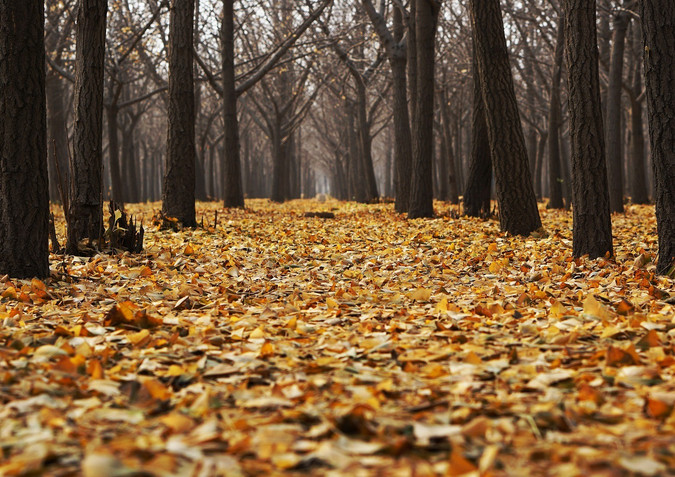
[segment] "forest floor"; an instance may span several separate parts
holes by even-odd
[[[88,477],[134,475],[360,475],[405,476],[675,475],[675,289],[673,279],[653,276],[657,231],[652,207],[628,206],[626,214],[613,217],[616,259],[572,260],[570,212],[540,210],[547,236],[521,238],[499,233],[497,221],[452,217],[456,209],[438,202],[436,219],[409,221],[393,212],[393,204],[374,205],[308,200],[277,204],[253,199],[246,210],[223,210],[220,204],[199,203],[197,212],[205,227],[174,233],[148,225],[159,204],[127,206],[147,227],[144,253],[85,258],[51,255],[52,279],[41,281],[2,280],[0,307],[0,475],[84,475]],[[333,212],[334,218],[304,217],[307,212]],[[56,228],[64,238],[62,218]]]

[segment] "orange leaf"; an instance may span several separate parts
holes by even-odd
[[[171,391],[166,387],[159,381],[152,378],[147,379],[143,380],[142,384],[149,393],[154,399],[165,400],[169,399],[172,395]]]

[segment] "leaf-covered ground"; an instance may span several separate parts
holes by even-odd
[[[664,475],[675,472],[675,315],[673,280],[652,275],[656,241],[653,208],[632,206],[614,220],[616,260],[572,260],[570,213],[540,209],[548,236],[524,238],[504,236],[494,221],[451,217],[453,209],[437,203],[438,219],[409,221],[393,213],[393,205],[361,205],[328,201],[293,201],[284,205],[250,200],[247,210],[224,211],[218,204],[199,204],[205,227],[176,233],[148,229],[144,254],[79,258],[52,255],[52,278],[43,282],[2,279],[0,309],[0,475],[292,475],[589,475]],[[159,204],[129,207],[147,223]],[[335,213],[334,219],[303,216],[306,211]]]

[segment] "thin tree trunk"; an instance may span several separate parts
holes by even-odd
[[[492,164],[489,144],[486,140],[487,136],[487,125],[485,117],[485,112],[476,63],[476,52],[474,46],[473,61],[473,99],[472,144],[467,184],[463,198],[465,214],[472,217],[487,217],[491,212]]]
[[[195,207],[195,135],[194,128],[195,122],[193,68],[193,48],[194,0],[172,0],[170,11],[169,66],[169,90],[168,115],[167,153],[162,200],[162,211],[167,216],[176,218],[183,226],[190,227],[196,226]]]
[[[440,7],[436,0],[415,0],[417,4],[415,16],[417,62],[417,90],[414,121],[416,125],[413,129],[413,156],[412,177],[408,218],[433,217],[433,144],[434,138],[433,129],[435,85],[434,71],[435,67],[435,38]]]
[[[564,45],[564,20],[561,16],[559,20],[553,69],[552,74],[550,96],[550,105],[548,123],[548,146],[549,172],[548,176],[549,180],[549,199],[548,208],[556,209],[560,209],[564,207],[562,186],[563,184],[560,154],[559,131],[562,120],[560,87]]]
[[[78,6],[76,34],[77,40],[73,156],[70,171],[70,186],[67,240],[66,248],[68,253],[77,254],[79,250],[79,240],[86,238],[99,240],[103,233],[102,189],[103,185],[102,146],[103,82],[104,71],[107,0],[81,0]]]
[[[224,206],[230,208],[243,208],[245,204],[241,176],[241,165],[237,110],[237,100],[235,78],[234,53],[234,15],[233,6],[234,0],[223,0],[223,16],[221,32],[222,50],[222,61],[224,114],[224,145],[223,182],[225,194]]]
[[[628,12],[620,12],[614,19],[614,28],[609,71],[609,81],[607,91],[607,122],[606,135],[607,169],[610,203],[610,212],[624,212],[623,201],[623,143],[621,139],[622,127],[622,110],[621,105],[622,89],[623,61],[625,46],[625,39],[630,17]]]

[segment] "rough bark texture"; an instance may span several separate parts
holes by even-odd
[[[606,172],[603,126],[598,73],[598,51],[596,39],[595,8],[595,1],[581,0],[563,0],[565,20],[565,57],[568,74],[568,80],[573,189],[573,253],[576,258],[588,254],[591,259],[613,253],[607,179]]]
[[[66,251],[74,255],[79,252],[78,242],[83,238],[98,239],[103,236],[102,200],[103,196],[102,155],[103,89],[107,0],[81,0],[78,5],[76,35],[76,74],[74,108],[73,158],[70,167],[70,187]]]
[[[661,274],[671,274],[675,265],[675,91],[673,87],[675,83],[675,4],[670,0],[644,0],[639,2],[644,40],[645,81],[650,139],[655,186],[655,197],[659,250],[658,255],[657,272]]]
[[[464,212],[467,216],[478,217],[486,217],[490,215],[491,209],[492,167],[489,144],[487,137],[487,126],[485,118],[485,112],[478,74],[474,46],[473,71],[473,99],[472,138],[472,147],[466,189],[463,196]]]
[[[8,274],[14,278],[49,277],[48,224],[49,220],[48,175],[46,157],[46,109],[45,86],[44,13],[44,2],[39,0],[0,0],[0,274]]]
[[[487,130],[495,177],[501,229],[515,235],[527,235],[541,227],[522,128],[517,105],[504,33],[503,22],[498,0],[471,0],[470,4],[479,80],[486,113]]]
[[[166,168],[164,183],[162,212],[167,216],[178,218],[183,226],[195,226],[195,144],[194,125],[195,121],[193,71],[193,30],[194,0],[173,0],[170,8],[169,85],[167,150]]]
[[[548,121],[548,128],[549,132],[548,143],[549,152],[548,156],[549,162],[549,169],[548,173],[549,181],[549,199],[548,208],[560,209],[564,207],[562,186],[563,184],[560,151],[559,136],[560,124],[562,119],[560,86],[564,44],[564,30],[563,19],[560,17],[559,21],[553,69],[552,74],[550,94],[550,105]]]
[[[622,11],[615,17],[613,22],[614,28],[609,71],[609,79],[607,93],[607,103],[606,107],[607,113],[606,144],[609,193],[610,201],[610,211],[622,213],[624,209],[623,204],[623,165],[622,117],[621,99],[622,92],[623,63],[626,33],[630,19],[630,13]]]
[[[225,189],[224,207],[244,207],[244,198],[241,175],[241,165],[237,110],[237,100],[235,78],[234,51],[234,15],[233,6],[234,0],[223,0],[223,15],[221,32],[222,52],[223,94],[224,142],[225,153],[223,182]]]
[[[434,213],[433,206],[433,132],[435,81],[434,74],[435,56],[435,39],[437,23],[440,7],[436,0],[416,0],[417,5],[415,17],[417,62],[417,94],[414,120],[415,124],[413,140],[413,156],[412,175],[408,218],[432,217]]]

